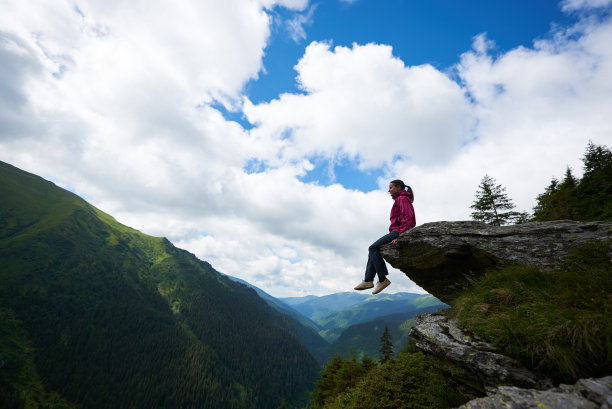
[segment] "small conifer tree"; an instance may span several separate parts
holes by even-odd
[[[515,206],[506,194],[505,189],[492,178],[487,175],[485,175],[480,184],[476,193],[476,199],[471,208],[475,210],[471,215],[474,220],[478,220],[493,225],[500,226],[506,224],[519,218],[521,214],[512,210]]]
[[[380,354],[380,363],[382,364],[388,361],[392,358],[393,352],[392,336],[390,334],[387,326],[385,326],[385,330],[383,334],[380,339],[381,343]]]

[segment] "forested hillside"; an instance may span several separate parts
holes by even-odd
[[[283,397],[290,406],[306,403],[309,390],[318,370],[316,361],[299,342],[289,322],[273,310],[250,289],[219,274],[208,264],[162,238],[151,237],[124,226],[78,197],[36,176],[0,162],[0,407],[137,408],[277,408]]]
[[[329,347],[329,343],[318,334],[319,326],[308,318],[276,298],[268,294],[259,288],[245,281],[235,277],[226,276],[232,280],[242,283],[251,288],[274,310],[284,316],[302,343],[319,363],[323,364],[327,361],[322,361],[325,351]]]
[[[414,322],[413,318],[419,314],[432,313],[444,307],[437,305],[416,310],[410,310],[404,313],[399,313],[387,315],[379,317],[372,321],[356,324],[342,330],[338,338],[331,344],[321,351],[320,356],[320,361],[326,363],[336,355],[347,357],[353,353],[360,359],[368,357],[378,361],[381,345],[380,338],[387,326],[393,339],[394,353],[397,354],[405,346],[409,339],[410,330]]]

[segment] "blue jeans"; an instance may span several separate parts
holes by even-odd
[[[365,281],[372,282],[377,273],[380,282],[384,281],[386,276],[388,275],[388,271],[385,262],[380,253],[380,247],[391,242],[395,239],[399,237],[399,232],[392,231],[382,237],[373,243],[369,248],[369,252],[365,275]]]

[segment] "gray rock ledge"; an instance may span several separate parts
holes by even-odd
[[[551,270],[559,268],[570,250],[588,242],[601,241],[612,243],[612,222],[583,222],[560,220],[561,221],[537,222],[508,226],[491,226],[480,222],[466,221],[426,223],[402,234],[395,243],[384,246],[381,250],[383,257],[394,267],[402,271],[415,283],[445,303],[449,303],[472,280],[483,274],[487,268],[497,265],[509,264],[532,265],[544,270]],[[609,252],[612,258],[612,245]]]
[[[488,396],[483,398],[474,399],[459,407],[459,409],[537,409],[545,408],[556,409],[612,409],[612,375],[597,379],[589,378],[579,380],[575,385],[564,385],[544,391],[514,387],[502,386]]]

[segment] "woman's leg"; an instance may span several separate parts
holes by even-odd
[[[374,242],[369,248],[369,253],[364,282],[365,281],[373,282],[375,274],[378,274],[379,280],[381,282],[385,280],[386,275],[388,275],[388,271],[384,260],[380,254],[380,247],[391,242],[400,236],[396,231],[392,231]]]

